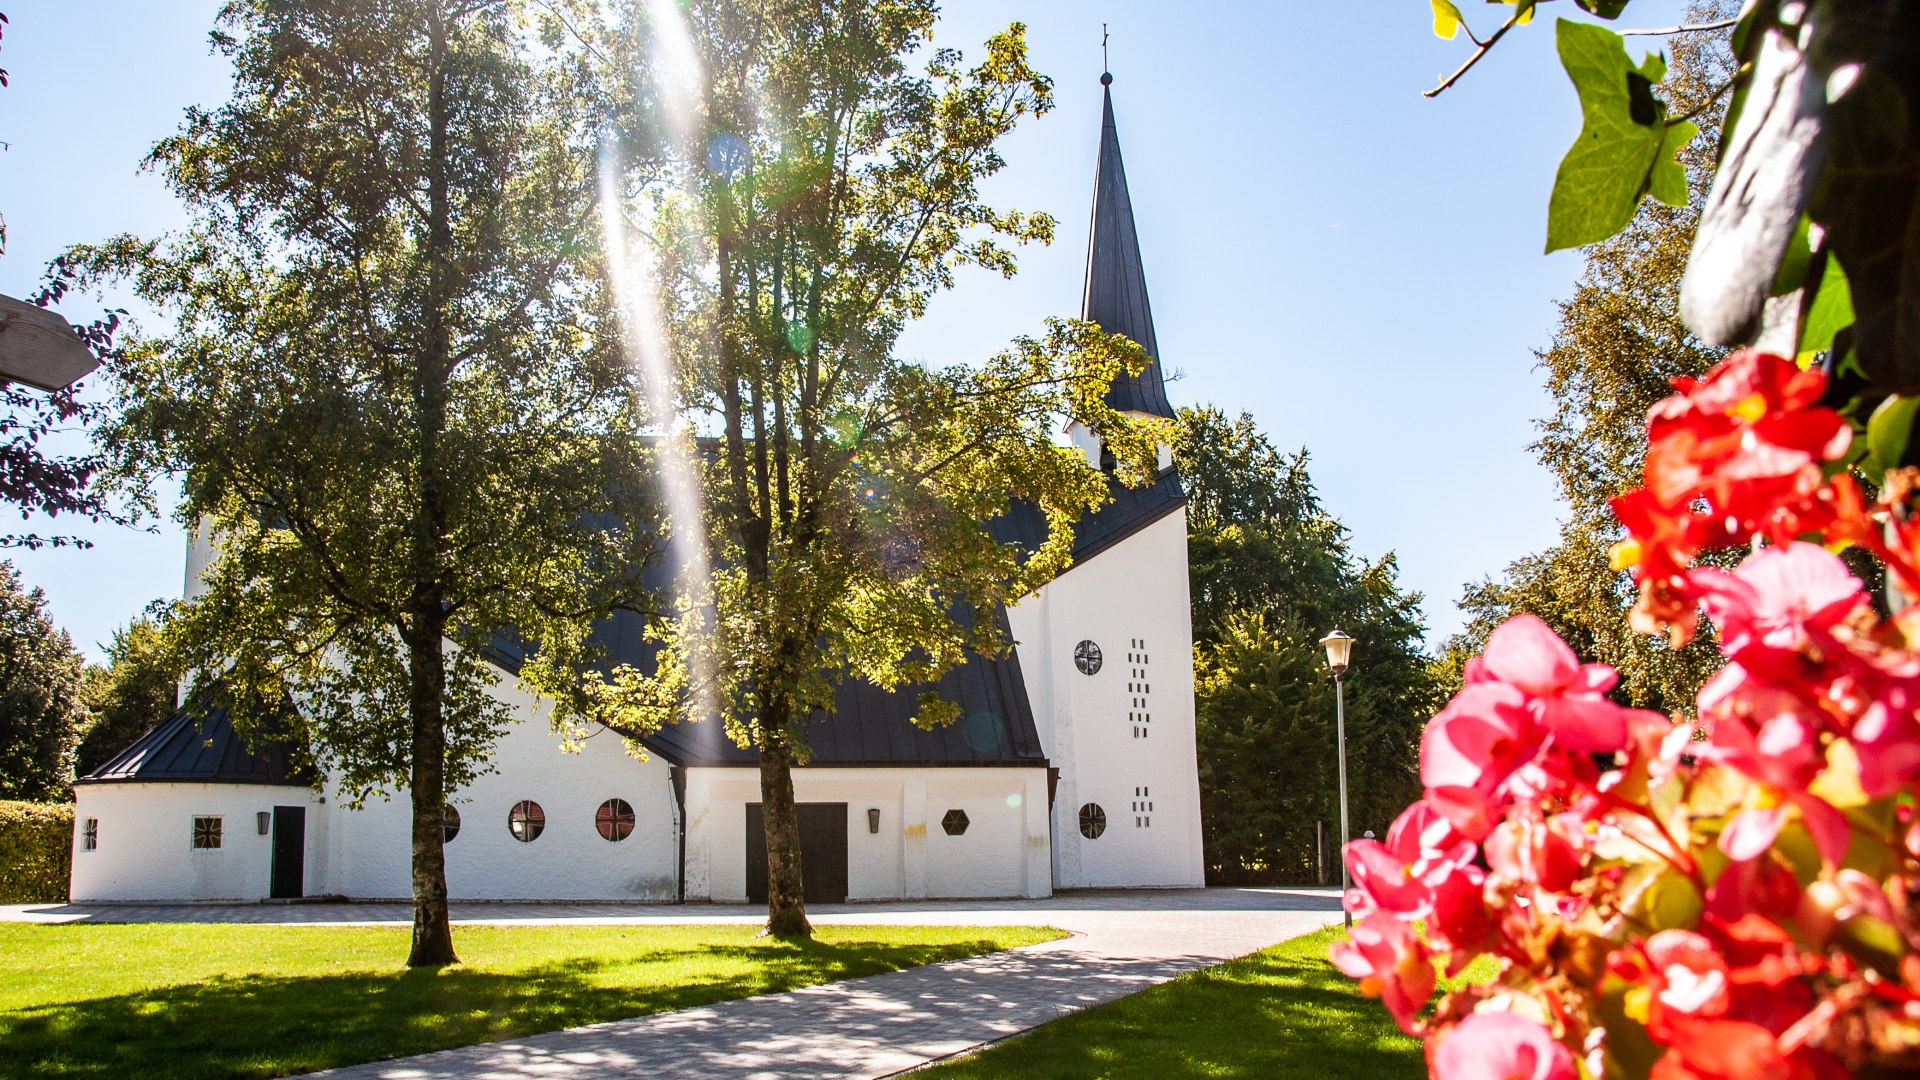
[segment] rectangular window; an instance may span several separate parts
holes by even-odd
[[[98,836],[98,823],[97,818],[88,817],[83,819],[82,834],[82,850],[87,851],[97,850]]]
[[[218,816],[195,816],[193,820],[192,847],[197,850],[221,848],[222,818]]]

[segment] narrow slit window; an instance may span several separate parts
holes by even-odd
[[[83,820],[82,837],[82,850],[87,851],[97,850],[98,842],[98,818],[88,817]]]

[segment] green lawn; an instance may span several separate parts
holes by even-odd
[[[1239,960],[1187,974],[1161,986],[1048,1023],[1028,1034],[926,1071],[940,1080],[1019,1077],[1160,1079],[1175,1077],[1359,1080],[1417,1080],[1427,1075],[1420,1042],[1401,1033],[1382,1005],[1359,995],[1352,981],[1326,961],[1328,948],[1344,931],[1334,927],[1277,945]],[[1463,973],[1463,979],[1491,978],[1492,964],[1483,960]]]
[[[1027,927],[820,927],[811,944],[755,939],[753,926],[643,926],[457,927],[454,938],[463,963],[436,971],[403,971],[406,929],[177,924],[173,925],[0,925],[0,1077],[202,1078],[275,1076],[663,1011],[892,970],[1048,940],[1059,932]]]

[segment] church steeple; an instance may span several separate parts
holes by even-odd
[[[1153,359],[1139,375],[1117,377],[1104,400],[1115,409],[1172,418],[1174,412],[1166,396],[1137,235],[1120,150],[1111,97],[1112,75],[1102,74],[1104,108],[1081,318],[1097,323],[1110,332],[1123,334],[1143,346]]]

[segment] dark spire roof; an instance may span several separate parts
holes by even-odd
[[[284,736],[285,723],[269,722],[260,734],[258,750],[250,747],[234,728],[226,710],[217,707],[196,718],[183,709],[172,714],[115,757],[74,783],[236,783],[305,786],[312,784],[313,772],[297,763]]]
[[[1175,415],[1166,395],[1135,224],[1122,161],[1113,110],[1109,75],[1103,75],[1103,121],[1091,225],[1082,318],[1097,323],[1110,332],[1123,334],[1144,347],[1153,359],[1140,375],[1116,378],[1105,399],[1113,408],[1169,417]]]

